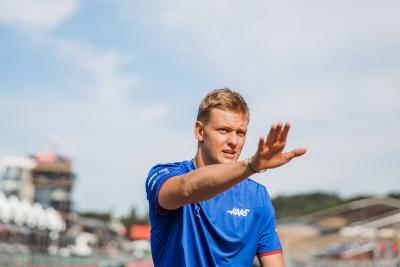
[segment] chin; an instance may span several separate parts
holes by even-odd
[[[237,160],[237,158],[235,157],[233,158],[223,157],[218,161],[221,163],[229,163],[236,162]]]

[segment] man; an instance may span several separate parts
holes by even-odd
[[[281,245],[276,231],[274,210],[265,187],[248,178],[253,174],[284,165],[293,158],[302,155],[306,152],[306,148],[298,148],[288,153],[283,152],[290,125],[278,123],[272,126],[266,139],[260,138],[257,151],[252,157],[244,160],[238,160],[245,141],[249,118],[249,109],[243,97],[238,93],[226,88],[212,91],[200,103],[194,134],[198,142],[195,159],[175,163],[155,165],[151,170],[146,181],[146,187],[151,225],[151,244],[153,260],[156,267],[173,266],[205,267],[218,266],[251,266],[255,255],[258,256],[261,266],[274,267],[284,266]]]

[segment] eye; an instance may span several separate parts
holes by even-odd
[[[242,131],[238,131],[237,134],[237,135],[241,137],[245,137],[246,136],[246,132]]]
[[[224,128],[221,128],[217,130],[219,133],[224,134],[228,133],[228,130]]]

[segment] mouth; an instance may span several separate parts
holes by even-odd
[[[236,155],[236,151],[234,150],[222,150],[223,155],[228,158],[233,159],[234,159]]]

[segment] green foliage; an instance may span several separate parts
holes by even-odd
[[[308,193],[286,196],[280,195],[272,199],[272,202],[275,209],[277,218],[283,218],[300,216],[312,213],[318,211],[354,201],[373,197],[373,195],[358,195],[347,198],[340,198],[336,193],[315,192]],[[144,215],[139,215],[135,207],[133,207],[127,215],[121,218],[121,222],[129,229],[130,226],[134,224],[143,225],[150,225],[148,213]],[[105,221],[109,221],[110,217],[110,213],[94,212],[82,212],[80,215],[91,218],[96,218]],[[386,195],[389,197],[400,199],[400,192],[392,192]]]
[[[277,218],[283,218],[300,216],[308,214],[336,206],[342,204],[364,199],[374,197],[373,195],[365,194],[358,195],[347,198],[340,198],[337,194],[333,194],[321,192],[313,192],[306,194],[301,194],[286,196],[280,195],[272,199],[273,205],[275,209]],[[386,195],[393,198],[400,199],[400,192],[392,192]]]
[[[80,216],[90,218],[102,220],[102,221],[107,222],[110,220],[111,216],[109,212],[99,212],[90,211],[86,212],[82,212],[78,213]]]
[[[304,215],[320,210],[336,206],[342,204],[343,200],[335,194],[331,194],[320,192],[314,192],[307,194],[301,194],[289,196],[278,196],[272,199],[273,205],[275,209],[277,218],[291,217]]]
[[[386,196],[398,199],[400,199],[400,192],[392,192],[390,193]]]
[[[121,222],[122,222],[128,230],[130,226],[135,224],[142,225],[146,225],[150,224],[149,219],[148,213],[147,212],[144,216],[140,216],[137,212],[136,208],[133,207],[127,215],[121,218]]]
[[[357,196],[353,196],[349,198],[343,200],[344,203],[347,203],[359,200],[370,198],[375,197],[372,195],[355,195]]]

